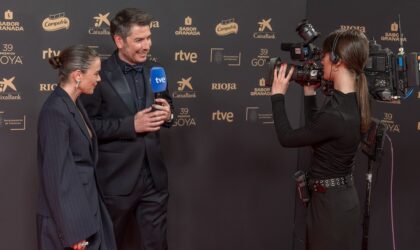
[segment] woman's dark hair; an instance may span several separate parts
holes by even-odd
[[[130,34],[130,30],[133,25],[144,26],[149,26],[152,20],[151,15],[144,11],[136,8],[127,8],[118,12],[115,17],[111,20],[110,31],[112,38],[116,35],[121,36],[125,40]]]
[[[350,71],[354,73],[356,80],[356,90],[361,119],[361,130],[363,133],[368,131],[371,120],[371,115],[369,98],[368,85],[364,70],[369,54],[369,41],[361,30],[354,29],[348,30],[338,30],[331,33],[325,40],[323,44],[323,53],[329,53],[333,52],[346,66]],[[334,52],[332,50],[335,43]]]
[[[80,70],[81,72],[85,73],[95,59],[99,57],[96,51],[84,45],[75,45],[68,47],[60,52],[59,56],[55,56],[49,59],[49,63],[51,64],[54,69],[58,69],[60,82],[63,82],[67,80],[71,72],[76,70]]]

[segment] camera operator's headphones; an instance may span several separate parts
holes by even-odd
[[[333,43],[332,48],[330,54],[330,61],[334,64],[338,63],[340,59],[340,58],[335,52],[338,42],[338,41],[340,37],[344,32],[345,31],[340,30],[335,37]]]

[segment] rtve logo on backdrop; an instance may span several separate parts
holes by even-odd
[[[22,27],[19,22],[15,21],[13,21],[14,17],[14,13],[10,10],[6,10],[4,13],[4,20],[6,21],[0,21],[0,31],[13,31],[17,32],[20,31],[24,31],[23,25]]]
[[[198,55],[196,52],[188,52],[181,50],[175,52],[174,60],[177,61],[188,61],[192,63],[197,63]]]
[[[43,50],[42,53],[42,58],[45,59],[49,59],[55,56],[59,56],[59,55],[61,51],[59,50],[54,50],[50,48]]]
[[[212,120],[215,121],[224,121],[230,123],[232,123],[234,120],[234,113],[232,112],[227,112],[218,110],[212,113]]]
[[[13,44],[9,43],[5,44],[2,44],[1,46],[0,57],[0,64],[4,65],[7,64],[23,64],[22,58],[24,57],[20,56],[19,56],[15,53]]]

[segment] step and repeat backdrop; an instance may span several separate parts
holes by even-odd
[[[149,59],[164,64],[175,105],[175,124],[171,129],[161,129],[162,141],[169,172],[170,195],[169,210],[169,248],[176,250],[253,250],[304,249],[303,208],[295,199],[293,172],[298,168],[307,168],[311,152],[307,149],[285,149],[278,144],[273,127],[269,88],[265,87],[266,59],[277,55],[289,61],[289,54],[280,50],[280,42],[302,42],[295,32],[296,25],[307,16],[317,29],[324,35],[337,28],[359,28],[385,46],[397,50],[398,24],[397,15],[401,13],[406,51],[420,51],[415,19],[419,4],[384,3],[376,1],[368,6],[360,1],[354,1],[341,12],[342,7],[333,1],[275,0],[253,1],[197,1],[187,0],[165,1],[60,1],[42,0],[38,1],[6,0],[0,6],[0,193],[2,202],[0,209],[0,240],[5,249],[36,249],[36,229],[35,220],[38,184],[36,162],[38,113],[44,101],[57,84],[57,72],[49,66],[48,59],[70,45],[80,43],[91,46],[105,59],[115,50],[109,31],[109,22],[120,9],[127,7],[138,7],[150,12],[154,18],[151,27],[153,44]],[[374,103],[374,116],[386,122],[392,142],[386,141],[382,168],[375,169],[376,179],[373,194],[371,242],[373,249],[417,249],[416,232],[420,231],[419,221],[420,199],[416,182],[420,177],[418,150],[420,143],[420,94],[416,89],[413,94],[399,104]],[[287,108],[292,125],[296,127],[302,124],[302,90],[297,84],[292,84],[287,96]],[[361,153],[358,157],[357,179],[362,203],[364,188],[363,174],[366,169],[366,158]]]

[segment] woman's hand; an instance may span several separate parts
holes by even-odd
[[[277,94],[285,94],[287,91],[289,84],[289,82],[292,76],[294,69],[292,65],[286,77],[286,72],[287,64],[281,64],[280,69],[276,67],[274,71],[274,74],[272,88],[272,95]]]

